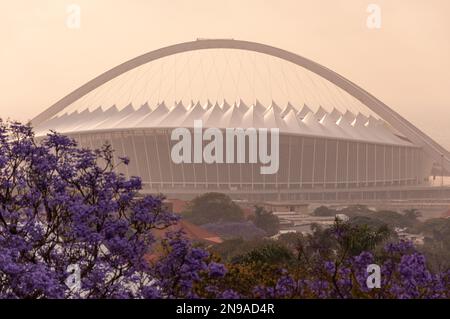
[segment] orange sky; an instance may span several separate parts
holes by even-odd
[[[166,45],[193,40],[199,37],[210,38],[232,38],[261,42],[289,50],[316,61],[336,71],[375,95],[444,145],[450,149],[450,1],[446,0],[266,0],[188,0],[71,0],[16,0],[0,4],[0,88],[0,116],[24,121],[30,119],[62,97],[87,81],[119,63],[146,52]],[[66,28],[66,5],[75,3],[81,6],[81,28],[77,30]],[[367,5],[377,3],[382,11],[382,25],[380,30],[367,29]]]

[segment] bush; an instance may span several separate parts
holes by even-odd
[[[313,211],[313,215],[318,216],[335,216],[337,212],[336,210],[328,208],[327,206],[319,206]]]
[[[262,229],[266,232],[268,236],[272,236],[277,234],[279,230],[280,226],[280,223],[278,217],[276,216],[271,212],[266,211],[263,207],[257,206],[255,206],[255,211],[254,215],[249,217],[257,227]]]
[[[237,238],[250,239],[259,238],[263,237],[267,235],[265,231],[255,226],[250,220],[246,222],[229,222],[215,223],[205,224],[201,226],[207,230],[216,234],[225,239]]]
[[[272,265],[276,265],[290,263],[294,258],[293,254],[287,247],[280,243],[272,241],[270,241],[244,254],[235,257],[232,262],[235,263],[251,264],[252,263],[263,263]]]
[[[230,197],[224,194],[211,192],[198,196],[192,200],[188,207],[187,211],[183,213],[183,217],[193,223],[200,225],[209,223],[228,222],[238,222],[244,220],[244,214],[241,208],[237,204],[232,201]]]

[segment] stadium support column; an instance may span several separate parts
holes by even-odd
[[[323,184],[323,188],[326,188],[327,179],[326,177],[327,173],[327,169],[328,151],[328,142],[329,141],[325,140],[325,149],[324,154],[324,171]],[[325,194],[325,192],[322,193]]]
[[[152,179],[150,166],[149,161],[150,161],[148,153],[146,139],[148,135],[147,136],[144,132],[143,135],[143,141],[145,154],[147,167],[148,171],[149,179],[150,189],[152,186]]]
[[[366,171],[366,175],[365,173],[366,177],[365,185],[367,188],[368,184],[368,178],[369,180],[368,173],[368,169],[369,165],[368,156],[369,144],[365,144],[365,153],[366,151],[365,160],[366,164],[365,165]]]
[[[287,188],[290,189],[290,185],[291,167],[291,148],[292,138],[293,137],[289,136],[288,141],[289,148],[288,155],[288,165],[287,182]]]
[[[137,162],[138,158],[136,147],[135,140],[135,136],[136,132],[134,130],[131,135],[132,143],[133,152],[134,156],[134,160],[136,163],[136,168],[138,176],[143,176],[142,172],[141,174],[140,166]]]
[[[168,164],[169,170],[171,177],[171,182],[172,190],[174,187],[174,180],[172,164],[174,162],[170,159],[169,158]],[[170,139],[168,134],[166,134],[167,150],[170,158],[171,151],[170,144]]]
[[[120,142],[123,156],[127,156],[125,150],[125,148],[123,143],[124,137],[124,135],[123,131],[120,138]],[[130,177],[128,165],[125,165],[126,176],[129,180]]]
[[[157,135],[153,135],[155,143],[156,152],[157,156],[158,164],[160,179],[160,189],[163,188],[163,183],[162,172],[160,159],[159,150],[158,140],[156,136]]]
[[[336,141],[336,153],[335,170],[335,189],[337,189],[338,185],[338,165],[339,149],[339,141]],[[338,196],[336,192],[336,200]]]
[[[383,145],[383,186],[386,186],[386,145]]]
[[[304,149],[304,137],[301,137],[301,142],[300,165],[300,182],[299,180],[300,185],[300,189],[303,188],[303,169],[304,155],[303,157]]]
[[[358,187],[360,186],[359,173],[359,144],[360,143],[356,142],[356,186]]]
[[[349,149],[350,145],[349,141],[347,141],[346,160],[346,187],[348,190],[349,186]]]
[[[375,143],[374,148],[374,186],[377,186],[378,177],[377,174],[377,166],[378,162],[377,155],[377,146]]]
[[[392,151],[391,154],[392,158],[391,173],[391,185],[394,185],[394,146],[391,146]]]
[[[313,189],[316,186],[314,185],[315,179],[315,169],[316,153],[316,138],[314,138],[313,149],[313,154],[312,171],[312,183],[311,185]]]

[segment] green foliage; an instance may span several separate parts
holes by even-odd
[[[422,216],[421,212],[416,209],[412,208],[413,209],[407,209],[402,212],[404,212],[404,216],[409,219],[414,220],[418,220],[416,219]]]
[[[389,237],[390,233],[384,224],[377,228],[364,225],[355,225],[348,222],[336,221],[333,227],[323,228],[317,225],[313,225],[311,234],[289,233],[280,235],[277,240],[273,239],[252,240],[248,241],[241,239],[228,240],[223,243],[209,248],[215,256],[219,256],[219,260],[225,263],[228,270],[223,282],[223,286],[245,295],[251,295],[254,287],[260,285],[275,286],[280,278],[282,269],[296,278],[304,278],[309,274],[316,276],[323,276],[321,272],[324,268],[324,261],[328,260],[338,265],[346,258],[357,255],[363,251],[372,249]]]
[[[431,268],[437,271],[441,271],[450,269],[450,218],[436,218],[427,220],[416,227],[417,231],[424,234],[426,236],[424,245],[420,249],[424,254],[429,262]]]
[[[289,249],[294,252],[297,252],[302,249],[304,240],[305,240],[305,236],[301,233],[294,232],[290,232],[290,233],[281,234],[278,238],[278,242],[283,244],[284,245]]]
[[[303,278],[306,274],[311,273],[322,276],[319,270],[324,268],[324,260],[330,261],[334,265],[341,265],[342,261],[368,251],[373,252],[375,260],[381,261],[386,259],[385,243],[396,241],[397,234],[393,231],[393,227],[407,227],[409,232],[416,232],[425,235],[425,244],[416,248],[425,255],[428,265],[433,272],[444,272],[450,270],[450,219],[439,218],[427,220],[423,222],[419,221],[420,213],[416,210],[410,210],[399,213],[392,211],[374,211],[364,206],[351,206],[340,210],[336,210],[332,213],[343,213],[350,217],[349,222],[336,221],[332,227],[325,228],[318,225],[312,225],[310,234],[290,233],[280,235],[277,240],[271,239],[248,240],[240,239],[229,240],[212,248],[215,253],[226,263],[229,270],[225,280],[236,291],[246,294],[257,284],[273,285],[279,275],[278,270],[283,269],[298,278]],[[332,210],[320,208],[322,212]]]
[[[370,215],[376,212],[372,210],[365,205],[351,205],[341,210],[340,212],[345,214],[351,217],[351,216],[364,215]]]
[[[209,223],[228,222],[238,222],[244,220],[244,215],[242,209],[237,204],[232,201],[230,197],[224,194],[211,192],[200,195],[193,199],[190,204],[187,211],[183,215],[184,218],[196,224],[200,225]]]
[[[280,227],[280,223],[278,217],[276,216],[271,212],[266,211],[263,207],[257,206],[255,206],[255,209],[254,216],[251,216],[250,218],[256,226],[262,229],[266,232],[268,236],[272,236],[278,233]]]
[[[403,227],[414,228],[419,222],[418,218],[421,213],[414,209],[404,211],[404,214],[389,210],[373,211],[362,205],[352,206],[346,208],[337,212],[346,214],[350,217],[350,221],[354,224],[361,225],[366,224],[370,226],[377,227],[382,225],[386,225],[391,228],[399,227]]]
[[[436,218],[430,219],[425,221],[417,226],[418,231],[430,236],[436,236],[439,241],[439,239],[443,240],[447,239],[450,245],[450,218]]]
[[[382,243],[386,241],[391,237],[392,233],[386,225],[375,226],[361,225],[356,225],[349,222],[342,222],[337,219],[331,228],[323,228],[318,225],[313,225],[311,234],[304,235],[295,233],[289,234],[285,234],[279,237],[279,241],[289,248],[296,257],[297,266],[309,268],[314,266],[322,260],[335,260],[349,256],[354,256],[359,254],[363,251],[372,250]]]
[[[265,243],[259,247],[255,248],[248,252],[244,254],[236,256],[232,261],[234,263],[241,263],[245,264],[260,263],[266,264],[275,265],[285,264],[291,262],[294,258],[293,254],[287,247],[280,243],[274,241],[270,241]]]
[[[276,285],[281,275],[280,266],[273,264],[256,262],[258,263],[233,263],[227,264],[227,274],[217,285],[223,290],[228,290],[230,289],[240,294],[247,296],[251,296],[255,287],[261,285],[268,286],[272,286]],[[203,281],[204,286],[208,284],[208,281]]]
[[[385,224],[378,227],[372,227],[365,225],[354,225],[354,224],[336,221],[332,228],[323,228],[314,224],[312,234],[291,233],[280,235],[277,240],[269,239],[248,241],[241,239],[236,239],[228,240],[211,248],[212,252],[220,257],[225,262],[236,264],[246,264],[265,263],[273,265],[283,264],[286,268],[296,265],[303,268],[308,267],[321,260],[332,260],[336,258],[340,255],[357,255],[363,251],[372,250],[378,245],[387,240],[392,234]]]
[[[332,209],[326,206],[319,206],[313,211],[313,215],[316,216],[335,216],[337,212],[335,209]]]
[[[244,251],[244,246],[251,243],[255,243],[254,247],[256,247],[256,241],[246,241],[241,238],[235,238],[233,239],[225,240],[221,243],[213,246],[210,249],[211,252],[219,256],[222,261],[227,262],[231,261],[233,257],[235,257],[240,251]]]
[[[203,224],[202,227],[207,230],[218,235],[222,238],[225,239],[242,238],[248,240],[259,238],[266,237],[266,232],[262,229],[257,227],[253,222],[249,221],[243,222],[224,222]]]
[[[253,250],[258,249],[275,241],[268,239],[259,239],[245,240],[242,238],[237,238],[233,239],[226,240],[222,243],[214,246],[210,250],[216,255],[220,256],[221,260],[225,262],[232,262],[233,260],[237,260],[238,256],[241,256],[246,254]]]
[[[350,218],[349,222],[355,225],[359,225],[364,226],[362,225],[367,225],[371,227],[375,227],[387,226],[387,224],[381,220],[377,218],[366,216],[355,216]]]
[[[416,225],[417,221],[418,220],[412,219],[410,218],[397,212],[391,211],[379,211],[373,214],[373,215],[380,220],[389,225],[392,227],[412,227]]]
[[[343,223],[337,220],[331,229],[330,229],[332,233],[336,234],[337,241],[340,247],[341,251],[347,252],[351,255],[357,255],[364,251],[372,251],[376,246],[389,238],[392,234],[387,225],[382,225],[375,228],[366,224],[362,225],[357,225],[350,223]]]

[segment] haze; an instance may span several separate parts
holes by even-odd
[[[120,0],[114,2],[103,0],[77,0],[73,1],[41,0],[28,1],[20,0],[1,4],[0,19],[0,88],[0,117],[27,121],[73,90],[104,71],[133,57],[164,46],[199,38],[233,38],[265,43],[297,53],[320,63],[348,78],[376,96],[445,146],[450,149],[450,87],[450,2],[446,0],[370,0],[318,0],[314,1],[292,0],[278,1],[238,0],[206,1]],[[74,2],[81,6],[81,29],[69,29],[66,25],[66,6]],[[382,21],[381,29],[369,29],[365,23],[369,14],[366,10],[370,3],[376,3],[381,7]]]

